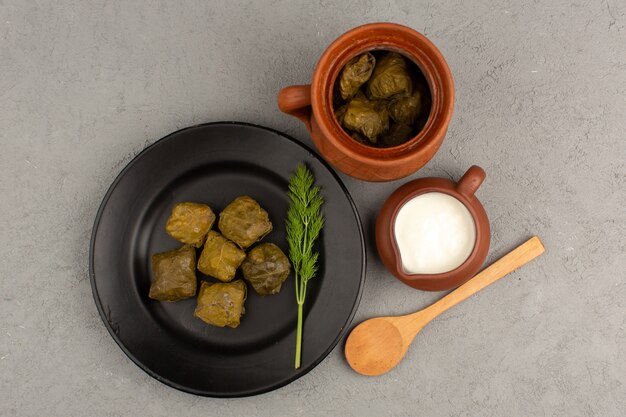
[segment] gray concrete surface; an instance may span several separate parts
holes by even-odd
[[[626,416],[626,4],[622,1],[436,1],[432,0],[295,2],[157,1],[54,1],[0,0],[0,292],[0,415],[109,416],[133,415],[172,416]],[[156,382],[128,360],[106,332],[93,303],[87,272],[87,252],[92,222],[104,192],[126,163],[146,146],[173,130],[205,121],[238,120],[268,125],[311,143],[301,123],[278,112],[274,97],[281,86],[308,81],[318,56],[333,39],[354,26],[371,21],[393,21],[409,25],[431,37],[447,59],[456,80],[456,108],[447,139],[434,159],[416,175],[458,178],[471,163],[483,166],[489,176],[479,194],[490,216],[493,231],[491,261],[535,233],[541,236],[548,250],[543,257],[452,310],[423,330],[400,367],[384,377],[366,379],[349,370],[338,348],[309,375],[278,391],[251,398],[233,400],[197,398]],[[368,240],[370,266],[356,322],[375,315],[406,313],[424,307],[442,295],[411,290],[388,276],[373,250],[372,224],[380,204],[403,181],[371,185],[343,177],[363,216]]]

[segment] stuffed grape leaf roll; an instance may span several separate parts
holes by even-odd
[[[179,249],[152,255],[152,264],[153,278],[149,292],[149,297],[156,300],[165,301],[175,301],[194,296],[197,288],[197,280],[195,271],[196,263],[196,253],[194,248],[187,244]]]
[[[387,103],[381,101],[369,100],[362,94],[357,94],[349,103],[343,118],[343,126],[351,131],[359,134],[366,138],[372,143],[376,143],[379,136],[387,131],[389,127],[389,114],[387,108]]]
[[[218,225],[219,229],[224,236],[237,244],[240,248],[245,249],[271,232],[272,226],[268,213],[260,206],[258,202],[248,196],[240,196],[228,205],[219,215],[219,220]]]
[[[367,84],[367,94],[370,99],[389,99],[400,96],[407,96],[411,94],[413,90],[411,75],[408,66],[407,60],[401,55],[395,52],[389,52],[379,59]]]
[[[347,100],[354,96],[362,85],[368,81],[374,69],[376,62],[375,57],[370,53],[365,53],[351,59],[344,67],[342,70],[339,81],[339,89],[342,99]]]
[[[259,295],[265,295],[276,294],[280,291],[282,284],[287,278],[289,274],[291,265],[288,258],[278,246],[272,243],[262,243],[249,251],[241,267],[244,277],[252,286]]]
[[[422,111],[422,103],[421,94],[419,91],[415,91],[411,96],[400,98],[392,102],[389,107],[389,112],[390,116],[395,122],[407,125],[413,125]]]
[[[244,304],[247,293],[246,284],[241,280],[237,280],[229,283],[212,283],[203,281],[201,285],[197,301],[197,306],[193,314],[208,324],[219,327],[227,326],[233,328],[239,327],[241,317],[245,312]]]
[[[205,244],[198,261],[198,270],[203,273],[224,282],[230,281],[234,278],[237,269],[246,257],[245,252],[230,241],[215,231],[209,231]]]
[[[215,215],[209,206],[203,204],[188,202],[179,203],[174,206],[166,225],[166,232],[180,242],[191,245],[197,248],[201,247],[209,230],[210,230],[216,218]]]

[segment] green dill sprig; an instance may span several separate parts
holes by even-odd
[[[287,240],[289,245],[289,256],[294,270],[296,299],[298,306],[298,315],[296,339],[295,368],[299,369],[301,361],[303,314],[303,308],[306,296],[307,282],[317,274],[319,253],[314,251],[313,246],[324,225],[324,218],[321,212],[321,207],[324,201],[319,187],[314,185],[314,177],[310,170],[303,164],[299,164],[295,172],[290,178],[288,190],[289,206],[286,221]]]

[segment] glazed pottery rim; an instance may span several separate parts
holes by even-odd
[[[442,178],[430,177],[426,178],[417,179],[406,184],[416,188],[407,192],[393,208],[389,219],[389,223],[385,231],[388,235],[394,257],[395,272],[401,280],[410,281],[420,280],[435,281],[460,274],[470,267],[478,256],[480,256],[482,240],[490,237],[489,229],[485,237],[477,219],[484,214],[487,221],[487,226],[489,226],[488,218],[479,200],[473,196],[470,198],[461,193],[456,189],[457,183],[451,180]],[[417,196],[434,192],[446,194],[456,199],[463,204],[466,209],[470,212],[476,233],[473,247],[470,254],[461,265],[449,271],[435,274],[427,273],[418,273],[412,274],[405,272],[395,234],[395,222],[400,209],[409,201]],[[431,182],[435,179],[439,184],[423,187],[419,186],[419,183],[426,182]],[[484,213],[479,212],[473,204],[478,204]],[[488,241],[485,245],[490,246]],[[471,202],[472,198],[476,202]]]
[[[437,138],[444,135],[452,116],[454,104],[454,82],[449,68],[441,53],[431,41],[423,35],[409,27],[393,23],[370,23],[352,29],[342,35],[329,45],[319,60],[314,72],[311,87],[311,106],[321,132],[343,152],[358,160],[374,160],[381,163],[397,163],[412,159],[424,149],[430,146],[439,147],[442,141]],[[386,50],[400,53],[418,67],[427,81],[431,96],[431,108],[426,124],[415,137],[398,146],[387,148],[376,148],[359,143],[348,135],[335,119],[332,102],[334,84],[343,66],[351,59],[361,53],[373,50]],[[414,40],[414,49],[402,47],[394,40],[394,36],[403,36]]]

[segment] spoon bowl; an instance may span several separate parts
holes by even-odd
[[[345,352],[348,363],[354,370],[364,375],[373,376],[379,375],[385,373],[394,367],[401,361],[405,354],[406,350],[406,344],[398,327],[391,321],[392,317],[382,317],[368,320],[361,323],[352,331],[346,342]],[[382,348],[387,354],[382,358],[378,352]]]

